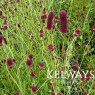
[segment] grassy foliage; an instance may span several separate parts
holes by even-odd
[[[8,0],[8,2],[3,1],[5,0],[0,0],[0,11],[2,11],[2,16],[0,16],[0,32],[6,40],[7,42],[6,44],[3,40],[3,43],[0,47],[0,95],[16,95],[13,93],[17,92],[21,95],[51,95],[52,87],[53,87],[54,91],[57,95],[57,93],[62,92],[62,95],[78,95],[78,93],[83,93],[82,94],[83,95],[87,95],[83,94],[85,90],[86,91],[87,90],[88,95],[95,95],[95,79],[89,80],[84,80],[84,81],[79,78],[77,84],[72,84],[74,78],[72,79],[70,78],[66,80],[65,79],[47,78],[47,74],[49,70],[55,70],[66,66],[66,70],[64,70],[64,78],[66,75],[66,71],[72,70],[71,65],[72,61],[75,60],[78,62],[79,69],[75,72],[82,71],[88,71],[87,66],[90,65],[91,69],[87,72],[93,71],[94,76],[95,74],[95,31],[92,31],[92,27],[95,23],[95,1],[87,0]],[[55,15],[59,17],[60,19],[59,14],[60,10],[64,10],[67,12],[68,24],[68,30],[66,34],[63,34],[60,30],[60,20],[56,25],[57,26],[56,30],[50,29],[52,30],[47,30],[46,26],[47,22],[47,18],[44,24],[41,20],[41,18],[42,12],[45,7],[47,16],[50,11],[53,11]],[[29,54],[33,54],[32,65],[33,66],[29,66],[26,64]],[[6,59],[11,58],[17,60],[13,64],[11,68],[8,65]],[[37,92],[35,93],[34,94],[30,87],[31,84],[37,85]],[[76,29],[80,29],[80,34],[76,37],[71,37],[74,32]],[[5,19],[7,23],[7,29],[3,29],[2,26],[4,22]],[[50,44],[54,46],[54,50],[50,51],[48,47]],[[39,63],[45,64],[44,65],[43,69],[39,68]],[[40,33],[38,32],[42,29],[43,31],[43,37],[40,37]],[[33,71],[34,71],[36,75],[35,77],[34,77],[29,74]],[[50,83],[51,80],[55,82],[53,86]],[[71,81],[71,84],[65,84],[69,81]],[[53,23],[55,26],[55,21]],[[1,62],[4,61],[5,59],[5,62]],[[74,90],[71,89],[74,88]]]

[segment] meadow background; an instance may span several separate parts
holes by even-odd
[[[95,0],[0,0],[0,55],[0,95],[95,95],[95,79],[91,79],[91,78],[88,72],[93,71],[93,75],[95,75],[95,25],[94,27],[95,21]],[[77,73],[78,70],[83,71],[88,71],[86,78],[83,79],[83,77],[78,79],[78,84],[67,84],[67,81],[74,81],[72,80],[74,79],[70,78],[68,80],[52,78],[47,78],[47,71],[50,70],[54,70],[58,69],[59,67],[63,72],[71,70],[73,70]],[[59,14],[60,10],[65,10],[67,14],[68,22],[68,30],[66,34],[60,32],[60,19]],[[54,21],[53,24],[56,28],[57,29],[53,28],[50,30],[47,29],[47,23],[48,15],[50,11],[54,12],[54,15],[59,17],[58,22]],[[80,29],[80,35],[79,33],[76,37],[72,37],[72,35],[76,29]],[[44,24],[41,18],[41,15],[42,17],[44,10],[47,18],[46,18]],[[72,67],[72,65],[74,62],[76,66]],[[56,20],[55,17],[54,20]],[[65,77],[65,72],[64,75]],[[62,83],[64,82],[65,84]]]

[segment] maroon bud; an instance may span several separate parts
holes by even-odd
[[[51,30],[52,26],[53,16],[54,18],[54,12],[49,12],[48,18],[47,21],[47,29],[50,30]]]
[[[35,94],[37,91],[37,86],[33,85],[30,85],[30,87],[33,93]]]
[[[30,75],[30,76],[34,78],[36,76],[35,71],[32,71]]]
[[[55,16],[55,21],[57,24],[59,20],[58,16]]]
[[[2,17],[2,11],[0,11],[0,17]]]
[[[57,95],[62,95],[62,93],[57,93]]]
[[[92,31],[94,31],[95,33],[95,25],[92,26]]]
[[[83,75],[81,75],[81,80],[84,81],[85,80],[85,76]]]
[[[40,37],[43,37],[44,32],[42,31],[44,30],[40,30],[40,34],[39,32]]]
[[[72,69],[73,71],[77,71],[78,69],[78,62],[74,60],[71,64]]]
[[[52,88],[51,95],[55,95],[55,91],[54,90],[52,86]]]
[[[32,66],[32,61],[29,59],[27,59],[26,63],[28,66]]]
[[[91,65],[89,64],[88,63],[87,69],[90,70],[91,69]]]
[[[79,35],[80,34],[80,30],[78,29],[76,29],[73,34],[73,37],[75,37]]]
[[[7,23],[5,19],[2,27],[4,28],[2,29],[7,29]]]
[[[54,45],[53,44],[49,44],[51,45],[48,45],[48,49],[51,51],[55,50],[54,49]]]
[[[86,79],[89,79],[87,80],[91,79],[91,76],[88,72],[86,75]]]
[[[15,92],[14,95],[21,95],[17,92]]]
[[[87,95],[87,90],[84,90],[83,93],[83,95]]]
[[[45,23],[45,18],[46,20],[47,16],[45,8],[44,7],[41,17],[42,22]]]
[[[0,35],[0,45],[2,45],[3,41],[3,37],[4,36]]]
[[[53,30],[56,30],[56,26],[54,25],[52,26]]]
[[[64,67],[60,67],[59,70],[60,72],[64,72],[66,70],[66,66],[62,66]]]
[[[83,17],[85,16],[84,13],[79,13],[81,14],[78,16]]]
[[[8,58],[7,61],[7,66],[11,68],[13,65],[13,59],[12,58]]]
[[[80,30],[78,29],[77,28],[74,32],[74,34],[79,35],[80,34]]]
[[[76,66],[72,66],[73,71],[77,71],[78,69],[78,67]]]
[[[44,14],[46,14],[46,9],[44,7],[42,14],[46,15]]]
[[[62,33],[66,33],[68,29],[68,24],[67,15],[65,10],[61,10],[59,14],[60,14],[60,30]]]
[[[41,16],[41,20],[45,20],[47,18],[46,14],[45,14]]]
[[[33,55],[31,54],[27,57],[31,60],[33,59]]]
[[[39,67],[41,70],[44,66],[44,64],[43,63],[39,63]]]

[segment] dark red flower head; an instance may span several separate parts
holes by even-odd
[[[67,15],[65,10],[61,10],[59,14],[60,16],[60,30],[62,33],[66,33],[68,29],[68,24]]]
[[[35,94],[37,91],[37,86],[33,85],[30,85],[30,87],[33,93]]]
[[[4,19],[3,26],[2,25],[3,29],[7,29],[7,21],[5,20]]]
[[[50,30],[51,30],[52,26],[53,16],[54,18],[54,12],[49,12],[47,22],[47,29]]]
[[[13,59],[12,58],[8,58],[7,61],[7,65],[8,67],[12,67],[13,65]]]
[[[49,50],[52,51],[54,50],[54,45],[53,44],[49,44],[48,47]]]
[[[27,59],[26,63],[28,66],[32,66],[32,61],[29,59]]]

